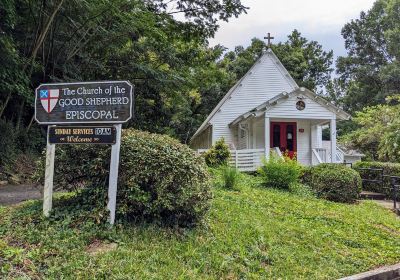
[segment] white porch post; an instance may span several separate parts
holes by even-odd
[[[267,161],[269,160],[270,150],[270,121],[269,116],[268,118],[266,111],[264,114],[264,129],[265,147],[265,157]]]
[[[337,143],[336,136],[336,119],[331,119],[330,122],[330,130],[331,148],[331,162],[334,163],[336,162]]]
[[[252,121],[252,147],[254,149],[258,148],[257,147],[256,142],[256,123],[254,118]]]

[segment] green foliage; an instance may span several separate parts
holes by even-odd
[[[290,186],[293,184],[298,183],[298,181],[302,171],[302,167],[298,163],[296,159],[292,159],[286,156],[282,158],[278,156],[273,153],[271,153],[269,161],[264,160],[263,166],[259,168],[258,173],[263,179],[263,186],[289,190]]]
[[[399,54],[400,30],[400,0],[377,0],[369,11],[360,13],[360,18],[352,20],[343,27],[342,34],[345,40],[345,45],[348,52],[347,56],[338,58],[337,67],[340,78],[338,83],[340,89],[336,92],[346,109],[352,112],[362,110],[364,107],[383,103],[386,97],[398,93],[400,86],[399,74],[400,72],[400,64],[398,61]]]
[[[322,87],[327,86],[332,71],[333,51],[326,52],[322,49],[322,45],[315,41],[310,41],[301,35],[298,30],[294,30],[288,37],[287,41],[273,45],[272,49],[277,56],[288,71],[300,86],[304,86],[312,90],[317,90],[317,87]],[[250,68],[260,56],[267,46],[261,39],[254,38],[250,46],[246,48],[238,45],[235,50],[227,53],[221,63],[227,70],[236,74],[236,79],[240,79]]]
[[[99,180],[99,186],[107,186],[106,178],[104,178],[108,173],[105,164],[109,164],[110,150],[108,147],[99,145],[80,145],[58,145],[56,151],[54,177],[54,186],[55,190],[76,191],[89,186],[93,184]],[[43,184],[45,174],[46,154],[46,150],[43,150],[41,157],[36,162],[37,169],[32,179],[39,184]]]
[[[240,190],[240,186],[239,184],[241,180],[241,174],[236,168],[232,167],[225,165],[227,166],[224,166],[220,167],[221,177],[222,182],[221,185],[224,188],[230,190]]]
[[[10,273],[14,266],[23,266],[23,259],[24,261],[23,252],[24,250],[21,248],[10,246],[4,241],[0,239],[0,276],[3,275],[1,274],[6,275]]]
[[[365,170],[359,170],[362,168],[383,169],[383,174],[386,175],[396,176],[400,176],[400,164],[396,163],[380,162],[367,162],[361,161],[363,162],[356,162],[353,166],[354,169],[358,171],[362,179],[381,180],[381,172],[376,170],[377,171]],[[386,194],[388,197],[392,196],[390,177],[384,177],[384,182],[382,186],[380,183],[363,182],[363,190],[377,192]]]
[[[399,262],[400,224],[395,214],[371,202],[350,205],[313,198],[307,198],[274,189],[257,187],[258,178],[244,174],[240,184],[250,184],[239,193],[215,187],[212,206],[205,225],[189,229],[160,227],[153,224],[119,224],[111,228],[94,221],[93,209],[83,209],[79,204],[73,205],[69,198],[54,198],[54,210],[50,218],[43,218],[41,201],[28,202],[16,207],[0,207],[0,279],[58,279],[62,277],[69,279],[109,279],[120,278],[149,279],[246,279],[337,279],[379,267]],[[119,246],[114,250],[100,250],[107,243],[115,243]],[[95,256],[88,252],[92,248],[100,249]]]
[[[45,140],[43,138],[38,127],[32,127],[30,131],[27,132],[25,129],[15,127],[13,123],[0,119],[0,167],[7,168],[12,168],[18,155],[23,154],[28,154],[30,153],[35,154],[39,154],[44,145]]]
[[[23,127],[29,126],[32,119],[33,91],[40,83],[47,82],[125,79],[135,84],[135,118],[128,123],[128,127],[170,135],[186,143],[213,108],[230,88],[251,66],[265,48],[265,43],[255,39],[249,48],[238,47],[224,56],[227,49],[220,45],[210,47],[207,40],[216,33],[220,21],[227,21],[246,12],[247,8],[238,0],[208,0],[202,1],[182,0],[171,3],[165,0],[149,1],[140,0],[90,1],[64,1],[58,10],[59,0],[41,1],[37,0],[27,1],[4,0],[0,5],[0,66],[0,117]],[[321,52],[319,45],[302,38],[298,32],[294,32],[285,44],[274,47],[280,59],[285,59],[284,63],[301,85],[319,85],[328,73],[329,53]],[[186,20],[178,20],[182,17],[176,15],[184,16]]]
[[[15,138],[15,133],[14,128],[12,123],[3,121],[4,120],[0,120],[0,132],[1,130],[0,137],[0,166],[4,166],[5,164],[9,163],[14,159],[16,155]]]
[[[204,154],[205,161],[208,166],[211,167],[217,167],[223,165],[228,165],[230,157],[230,152],[229,147],[225,142],[224,138],[220,138],[222,139],[217,140],[215,144]]]
[[[199,106],[199,102],[205,102],[222,95],[225,86],[232,83],[232,76],[224,70],[216,68],[216,61],[222,53],[222,47],[209,48],[207,40],[215,34],[220,21],[226,21],[247,11],[240,1],[222,0],[207,0],[203,1],[181,0],[177,3],[165,3],[170,1],[121,0],[109,1],[98,0],[86,1],[36,0],[28,1],[2,0],[0,4],[0,80],[0,117],[13,122],[15,126],[28,127],[32,119],[33,91],[41,83],[47,82],[126,79],[135,84],[136,118],[130,122],[128,126],[159,133],[166,133],[186,142],[203,119],[205,112]]]
[[[325,163],[327,164],[321,164],[307,168],[304,173],[303,178],[303,182],[308,185],[314,190],[318,197],[332,201],[352,203],[357,199],[361,191],[361,178],[357,171],[343,165]]]
[[[343,137],[341,140],[345,143],[345,145],[351,148],[357,149],[364,153],[370,158],[374,160],[400,162],[400,137],[398,132],[400,131],[400,110],[399,97],[387,99],[388,104],[369,107],[367,107],[362,111],[357,113],[353,120],[357,126],[357,128]]]
[[[117,215],[124,220],[154,220],[169,224],[190,225],[196,223],[204,216],[208,209],[211,196],[209,178],[206,166],[202,157],[198,156],[190,148],[167,136],[159,135],[130,129],[123,132],[121,145],[117,202]],[[97,215],[106,217],[107,192],[110,149],[93,145],[89,146],[81,145],[66,145],[59,148],[56,154],[55,187],[69,188],[78,186],[87,187],[79,193],[80,204],[88,206],[98,210]]]
[[[312,190],[310,186],[299,183],[295,183],[290,185],[289,190],[292,193],[305,198],[315,198],[316,196],[315,192]]]
[[[283,64],[288,70],[299,86],[303,86],[313,91],[317,91],[319,87],[326,87],[330,80],[333,69],[332,67],[333,59],[333,50],[327,52],[323,50],[322,45],[315,41],[310,41],[303,37],[299,31],[295,29],[288,37],[286,42],[277,44],[272,47],[274,51]]]

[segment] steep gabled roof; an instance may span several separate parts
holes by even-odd
[[[265,56],[270,56],[276,64],[279,70],[285,77],[294,89],[299,88],[297,84],[290,74],[283,65],[278,58],[271,49],[266,50],[256,62],[240,80],[234,85],[211,112],[206,119],[191,138],[190,142],[210,125],[210,121],[212,118],[218,111],[221,107],[231,96],[235,91],[242,83],[246,77],[250,75],[258,63],[262,61]]]
[[[280,94],[263,103],[251,110],[243,114],[237,118],[229,124],[231,126],[236,124],[239,122],[252,116],[258,116],[262,114],[267,111],[274,106],[280,101],[289,97],[296,94],[301,94],[306,96],[313,100],[317,103],[324,107],[328,110],[336,114],[340,119],[344,120],[348,120],[351,116],[347,113],[324,98],[311,91],[307,89],[302,87],[295,90],[289,93],[283,92]]]

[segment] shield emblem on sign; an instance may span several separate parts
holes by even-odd
[[[46,112],[49,113],[53,110],[57,103],[59,98],[59,89],[43,89],[39,91],[40,96],[40,100],[43,107]]]

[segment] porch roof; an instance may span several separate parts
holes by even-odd
[[[280,94],[263,103],[249,111],[241,115],[234,120],[229,124],[230,127],[235,125],[241,121],[245,120],[252,117],[257,117],[263,115],[267,111],[271,109],[281,101],[286,99],[293,95],[297,94],[301,94],[308,97],[327,109],[332,112],[335,113],[338,118],[342,120],[348,120],[351,116],[346,112],[333,104],[324,98],[305,88],[299,88],[289,93],[283,92]]]

